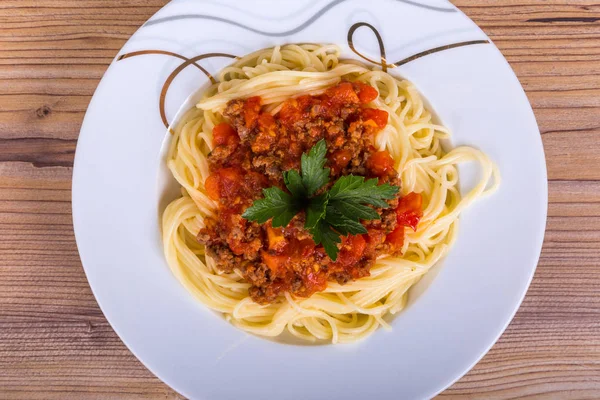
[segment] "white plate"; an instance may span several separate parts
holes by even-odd
[[[547,207],[547,183],[543,149],[535,119],[521,86],[502,55],[477,26],[445,0],[307,0],[288,2],[273,0],[237,1],[212,1],[182,0],[171,3],[150,19],[125,45],[104,76],[90,104],[78,141],[73,178],[73,214],[76,238],[87,277],[105,316],[128,347],[149,369],[180,393],[194,399],[365,399],[419,399],[434,396],[469,370],[497,340],[515,313],[533,276],[543,239]],[[411,305],[393,321],[392,332],[381,330],[357,345],[297,346],[277,343],[242,333],[192,298],[171,274],[163,257],[158,224],[160,151],[166,128],[185,99],[208,81],[206,73],[214,74],[232,60],[215,52],[240,56],[260,48],[292,42],[322,42],[340,44],[347,58],[363,56],[381,64],[382,57],[378,35],[388,63],[403,64],[389,72],[413,81],[454,135],[454,144],[469,144],[484,150],[498,165],[504,181],[497,194],[475,203],[461,218],[461,228],[457,243],[434,278],[428,277],[411,292]],[[461,184],[468,186],[474,173],[468,166],[461,169]],[[159,50],[173,55],[149,54],[149,50]],[[444,50],[444,46],[458,43],[464,46]],[[195,62],[191,62],[196,56],[214,53]],[[358,54],[349,48],[349,35]]]

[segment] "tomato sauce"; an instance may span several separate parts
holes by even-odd
[[[388,124],[388,112],[369,106],[378,96],[378,91],[372,86],[361,83],[342,82],[318,96],[299,96],[283,103],[278,113],[273,115],[262,108],[260,97],[253,97],[229,101],[223,115],[228,119],[213,128],[213,150],[208,157],[210,174],[205,183],[206,194],[218,203],[217,216],[205,220],[205,227],[198,233],[198,240],[206,246],[206,253],[215,260],[217,267],[225,272],[239,271],[251,287],[248,294],[257,302],[264,304],[276,301],[285,291],[304,298],[326,289],[329,280],[344,283],[367,276],[377,257],[383,254],[400,255],[404,241],[404,226],[415,229],[422,215],[422,200],[420,195],[414,194],[389,200],[389,208],[376,210],[382,219],[365,222],[368,234],[343,237],[337,260],[333,262],[327,255],[322,246],[317,246],[303,226],[305,216],[300,212],[286,228],[272,228],[270,220],[263,224],[245,220],[241,215],[255,200],[262,197],[262,189],[277,186],[285,190],[281,172],[300,168],[301,155],[322,139],[326,139],[328,164],[331,169],[331,184],[341,176],[350,174],[359,175],[400,186],[394,160],[387,151],[378,151],[374,146],[374,138]]]

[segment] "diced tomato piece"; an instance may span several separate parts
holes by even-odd
[[[261,98],[257,96],[249,98],[245,100],[243,108],[244,114],[244,118],[245,124],[247,128],[251,128],[255,124],[259,117],[261,105]]]
[[[284,237],[282,228],[274,228],[270,225],[265,229],[267,230],[268,246],[270,250],[281,250],[285,247],[287,243]]]
[[[343,149],[335,152],[331,154],[330,159],[335,171],[339,172],[348,165],[350,161],[352,156],[352,151]]]
[[[311,239],[306,239],[299,242],[299,254],[300,254],[302,258],[306,258],[314,254],[316,246],[315,245],[314,241]]]
[[[274,118],[273,115],[267,112],[265,112],[260,114],[258,121],[259,126],[261,130],[266,131],[272,131],[277,128],[276,127],[276,123]]]
[[[315,289],[312,291],[321,291],[325,289],[327,285],[327,277],[325,274],[316,272],[309,270],[308,269],[307,277],[306,281],[307,280],[310,286],[311,286]]]
[[[312,96],[308,95],[301,95],[303,96],[299,96],[296,100],[297,107],[300,112],[303,113],[307,112],[309,107],[310,107],[315,103],[315,99]]]
[[[343,238],[342,241],[342,246],[335,263],[336,264],[344,267],[353,265],[357,263],[362,257],[366,247],[366,241],[362,235],[350,235]]]
[[[377,152],[370,156],[367,162],[367,166],[370,171],[374,175],[378,177],[388,176],[392,176],[396,174],[394,167],[394,160],[389,153],[390,152],[384,150]]]
[[[314,252],[316,247],[314,241],[310,239],[301,240],[301,241],[293,239],[289,242],[284,238],[282,229],[267,227],[267,233],[269,244],[269,251],[261,251],[261,255],[264,263],[275,272],[280,268],[284,268],[290,264],[299,263],[302,259],[310,257]],[[270,247],[273,242],[276,248]]]
[[[217,125],[213,128],[213,141],[215,145],[237,145],[239,142],[239,137],[237,133],[232,126],[225,122]]]
[[[205,184],[205,188],[208,195],[211,199],[215,200],[219,200],[220,196],[220,189],[219,178],[218,174],[212,174],[206,179]]]
[[[289,256],[285,254],[275,254],[277,253],[262,250],[261,255],[263,263],[269,267],[275,274],[281,267],[285,267],[286,264],[289,263]]]
[[[224,168],[219,170],[220,184],[220,189],[221,197],[229,198],[237,196],[241,187],[242,182],[243,178],[240,170],[235,168]]]
[[[311,239],[307,239],[303,240],[294,240],[290,243],[286,249],[287,254],[289,254],[291,260],[297,262],[312,255],[316,247],[314,241]]]
[[[360,102],[359,98],[350,82],[344,82],[330,88],[326,92],[326,96],[330,97],[330,102],[333,104],[345,104],[352,103],[357,104]]]
[[[396,251],[400,250],[403,246],[405,237],[404,226],[400,226],[386,236],[386,243],[390,243],[393,248]]]
[[[368,233],[363,236],[366,242],[366,246],[364,254],[365,256],[369,256],[375,253],[377,247],[385,241],[386,235],[384,231],[377,229],[368,229]]]
[[[397,223],[402,226],[407,226],[416,231],[419,222],[423,215],[422,206],[422,194],[411,192],[400,200],[399,204],[396,210],[397,216]]]
[[[241,170],[237,168],[223,168],[216,171],[208,177],[205,183],[205,188],[208,194],[212,199],[217,200],[223,198],[229,198],[237,196],[242,186],[244,178]]]
[[[279,119],[284,126],[290,127],[308,119],[308,112],[307,108],[311,105],[314,100],[311,96],[305,95],[285,101],[278,115]]]
[[[298,112],[297,101],[294,99],[289,99],[283,103],[278,115],[280,121],[286,125],[288,125],[293,122]]]
[[[384,129],[387,124],[389,115],[387,111],[371,108],[366,108],[362,110],[362,118],[366,121],[371,120],[375,122],[379,129]]]
[[[305,287],[297,293],[303,297],[308,297],[318,291],[322,291],[326,289],[327,285],[327,276],[324,272],[319,269],[316,271],[310,266],[305,269],[303,282]]]
[[[379,95],[378,91],[371,85],[359,82],[355,82],[354,85],[360,101],[360,103],[365,104],[370,102],[376,99]]]

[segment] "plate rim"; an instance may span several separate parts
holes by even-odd
[[[541,150],[542,171],[544,176],[542,197],[540,198],[542,205],[543,226],[538,228],[541,233],[535,246],[539,250],[533,267],[519,299],[514,305],[512,313],[494,339],[484,351],[463,371],[449,380],[447,384],[433,392],[431,397],[441,393],[468,373],[489,351],[503,334],[513,320],[523,301],[531,284],[538,266],[546,230],[548,209],[548,179],[545,152],[540,134],[539,138],[539,150]],[[98,296],[90,278],[89,263],[85,263],[80,243],[83,234],[76,232],[81,232],[82,228],[77,228],[78,224],[76,216],[80,213],[75,211],[79,206],[76,197],[76,172],[78,168],[81,153],[80,149],[81,143],[78,139],[75,155],[71,188],[72,214],[75,239],[82,266],[92,292],[97,303],[111,327],[132,354],[150,371],[157,377],[174,390],[183,394],[175,383],[158,374],[155,368],[151,368],[132,346],[126,341],[117,324],[112,323],[113,318],[105,312],[105,307]],[[492,40],[485,33],[481,31],[508,66],[524,96],[526,93],[509,63]],[[88,110],[93,108],[96,93],[110,70],[119,57],[115,57],[103,75],[88,106]],[[177,1],[167,4],[147,20],[150,21]],[[86,109],[86,115],[82,123],[79,135],[82,135],[86,127],[85,123],[88,112]],[[131,41],[145,25],[145,23],[130,37],[124,46],[131,42]],[[539,133],[539,128],[530,103],[528,101],[530,110],[533,115]],[[458,7],[448,3],[452,7],[456,8],[466,18],[470,20]]]

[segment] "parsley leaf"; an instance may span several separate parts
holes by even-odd
[[[377,220],[381,218],[380,216],[374,209],[364,205],[362,205],[355,201],[348,199],[343,200],[330,200],[329,204],[338,211],[349,218],[359,219],[366,220]]]
[[[284,171],[283,174],[284,182],[287,188],[294,197],[299,198],[306,197],[306,190],[302,181],[302,178],[299,173],[295,170]]]
[[[329,192],[330,198],[335,201],[336,200],[344,201],[349,200],[359,203],[363,203],[370,204],[376,207],[383,208],[388,208],[389,206],[383,199],[393,199],[398,192],[400,188],[388,184],[378,185],[378,179],[372,179],[366,180],[361,176],[348,175],[339,178]]]
[[[366,234],[367,230],[361,223],[343,214],[339,211],[333,206],[329,206],[326,208],[326,212],[324,220],[338,232],[344,235],[349,235]],[[379,217],[379,214],[376,215]]]
[[[277,187],[273,187],[263,190],[264,198],[255,201],[242,215],[246,219],[263,223],[272,218],[272,227],[286,227],[297,213],[305,211],[306,215],[304,226],[311,234],[316,245],[322,244],[330,259],[336,262],[339,251],[338,244],[342,242],[341,235],[351,235],[366,234],[367,230],[359,221],[381,219],[379,214],[374,208],[389,208],[387,200],[393,199],[399,191],[399,187],[388,184],[379,185],[377,179],[366,180],[361,176],[348,175],[339,178],[328,192],[315,196],[316,192],[329,182],[330,168],[325,168],[327,149],[325,139],[318,142],[309,152],[302,155],[301,162],[301,172],[291,170],[283,172],[283,180],[290,194]]]
[[[272,217],[272,227],[283,227],[287,226],[293,217],[302,210],[297,200],[287,193],[277,187],[273,187],[263,190],[264,198],[254,201],[253,205],[247,209],[242,215],[243,218],[260,223],[264,223]]]
[[[340,234],[332,230],[331,226],[322,220],[309,232],[312,234],[315,244],[322,244],[326,252],[332,261],[336,261],[339,250],[337,244],[341,243],[341,239]]]
[[[304,153],[301,157],[302,178],[302,182],[307,192],[307,196],[312,196],[316,191],[329,182],[330,170],[329,168],[323,168],[327,160],[326,157],[327,149],[325,140],[321,139],[317,144],[312,147],[308,154]]]
[[[309,230],[315,228],[319,221],[325,217],[328,200],[328,194],[324,194],[319,196],[312,198],[306,210],[306,219],[304,227]]]

